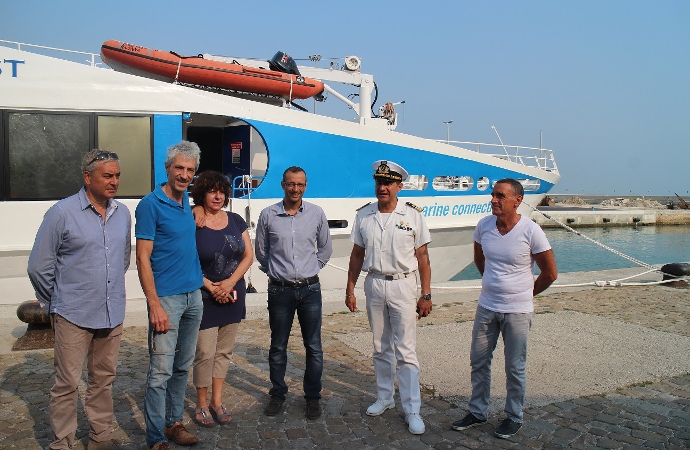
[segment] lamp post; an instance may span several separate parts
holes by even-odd
[[[445,123],[447,127],[447,142],[449,145],[449,126],[452,122],[453,124],[453,120],[448,120],[450,121],[443,121],[444,125]]]

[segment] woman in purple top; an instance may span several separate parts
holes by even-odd
[[[196,421],[203,426],[214,426],[214,419],[221,425],[231,422],[232,418],[222,400],[222,389],[230,363],[236,334],[239,323],[246,315],[245,299],[246,289],[244,275],[253,262],[253,251],[246,223],[240,216],[222,209],[228,205],[232,185],[223,174],[213,171],[204,171],[195,181],[191,192],[195,205],[194,211],[199,223],[202,216],[205,224],[196,231],[197,249],[204,278],[202,297],[204,308],[196,350],[194,364],[193,381],[197,391]],[[210,403],[208,399],[209,386],[212,390]]]

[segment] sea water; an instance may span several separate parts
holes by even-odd
[[[655,226],[578,228],[578,232],[620,252],[648,264],[663,264],[677,262],[690,262],[690,225],[659,225]],[[572,232],[562,229],[546,228],[545,232],[554,252],[559,272],[564,273],[568,272],[591,271],[633,267],[638,265],[601,247]],[[453,280],[465,280],[482,278],[473,263],[453,278]]]

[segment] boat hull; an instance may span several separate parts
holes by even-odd
[[[430,227],[432,241],[429,245],[429,251],[432,268],[432,285],[449,281],[473,261],[473,244],[474,218],[468,218],[466,224],[455,227]],[[2,304],[19,304],[29,299],[35,298],[33,289],[26,275],[26,270],[30,248],[23,244],[22,248],[10,249],[6,246],[0,252],[0,292],[3,292]],[[349,229],[332,230],[333,254],[327,266],[320,271],[320,278],[323,289],[344,289],[347,281],[347,270],[352,244],[349,239]],[[129,271],[126,275],[126,290],[128,299],[143,299],[144,295],[137,275],[135,257],[135,246],[133,246]],[[260,292],[266,292],[268,280],[265,274],[259,270],[256,260],[245,277]],[[31,222],[25,220],[30,230],[28,234],[34,234],[40,223],[40,218],[54,202],[35,202],[30,216],[35,216]],[[7,213],[16,217],[22,215],[29,217],[23,203],[14,203],[6,206]],[[333,210],[340,209],[329,200],[307,199],[308,201],[318,204],[332,217],[336,214]],[[230,208],[239,214],[244,215],[247,208],[246,202],[236,201]],[[129,209],[133,217],[138,201],[134,199],[120,199]],[[534,195],[525,197],[525,203],[535,206],[542,196]],[[258,210],[272,203],[272,201],[254,201],[252,208]],[[529,215],[530,211],[529,207],[521,206],[520,213]],[[358,287],[362,286],[364,274],[358,280]],[[340,202],[348,208],[348,200]],[[249,221],[255,223],[255,218],[250,217]],[[14,229],[15,235],[21,231]],[[425,204],[429,200],[422,199]],[[253,237],[254,230],[250,229]]]

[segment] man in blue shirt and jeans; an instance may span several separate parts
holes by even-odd
[[[142,199],[136,209],[136,222],[135,227],[137,267],[140,280],[147,302],[150,325],[148,334],[150,362],[147,378],[144,410],[147,443],[153,450],[169,450],[168,438],[180,445],[191,445],[198,442],[198,438],[187,431],[182,423],[184,411],[184,396],[187,384],[189,367],[193,361],[203,309],[200,287],[204,284],[196,247],[196,228],[191,211],[187,190],[199,165],[200,151],[196,143],[184,141],[169,148],[165,165],[168,180]]]
[[[301,167],[292,166],[285,170],[281,184],[285,194],[282,201],[266,208],[261,212],[257,225],[255,244],[255,253],[261,269],[269,276],[268,295],[269,324],[271,329],[271,343],[269,353],[270,379],[273,385],[269,392],[271,399],[264,412],[269,416],[276,416],[285,401],[288,388],[284,380],[287,364],[287,345],[295,313],[297,312],[306,353],[306,365],[303,384],[306,402],[306,417],[311,420],[318,418],[321,413],[319,403],[322,384],[323,356],[321,340],[322,302],[318,272],[326,265],[332,253],[332,245],[327,219],[321,207],[301,200],[308,184],[305,171]]]
[[[114,200],[119,186],[120,170],[118,155],[108,151],[95,149],[89,152],[82,159],[84,186],[78,193],[58,202],[48,210],[39,229],[29,258],[28,274],[42,309],[50,314],[55,337],[54,354],[55,381],[50,393],[50,420],[55,439],[50,445],[50,449],[68,449],[74,444],[77,422],[78,385],[81,378],[84,359],[87,358],[88,380],[84,409],[90,425],[88,450],[109,449],[115,446],[111,438],[113,417],[112,385],[114,381],[125,312],[125,273],[129,267],[131,250],[131,216],[126,206]]]

